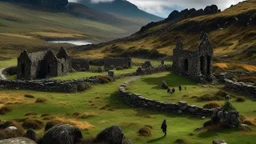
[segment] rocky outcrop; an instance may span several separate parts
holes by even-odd
[[[138,78],[134,78],[120,86],[117,93],[117,97],[118,97],[124,101],[127,104],[135,108],[143,108],[157,111],[168,112],[176,113],[180,114],[184,113],[186,114],[190,114],[194,116],[206,116],[210,117],[212,115],[213,111],[214,110],[209,109],[205,109],[198,107],[194,105],[190,105],[185,102],[180,101],[180,102],[176,104],[172,103],[166,103],[157,101],[150,99],[144,97],[139,94],[137,94],[126,91],[126,88],[128,84],[136,80]]]
[[[158,22],[152,22],[148,24],[147,25],[142,27],[140,31],[137,33],[143,32],[153,27],[164,23],[169,22],[171,21],[176,22],[189,18],[191,18],[204,15],[215,14],[220,12],[220,11],[216,5],[210,5],[212,6],[208,6],[204,9],[201,9],[197,10],[193,8],[191,9],[185,9],[180,12],[176,10],[175,10],[171,13],[170,14],[165,20]]]
[[[0,140],[0,144],[35,144],[37,143],[27,138],[22,137],[18,137],[16,138],[7,139],[3,140]]]
[[[77,127],[68,124],[65,124],[61,125],[57,125],[48,130],[44,135],[40,142],[42,144],[77,144],[81,139],[83,137],[80,129]]]

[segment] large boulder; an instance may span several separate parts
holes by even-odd
[[[34,141],[27,138],[21,137],[16,137],[18,138],[13,138],[2,140],[0,140],[0,144],[36,144],[36,142],[34,142]]]
[[[47,131],[46,132],[43,137],[40,141],[41,144],[75,144],[79,143],[82,137],[82,135],[81,130],[77,127],[72,125],[66,124],[59,124],[61,125],[56,125]]]
[[[124,139],[124,135],[120,127],[116,126],[112,126],[110,127],[109,127],[105,129],[97,135],[96,139],[96,143],[112,144],[122,144],[122,143]]]

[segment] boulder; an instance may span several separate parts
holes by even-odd
[[[164,89],[168,89],[169,88],[168,84],[164,81],[162,81],[162,88]]]
[[[212,144],[228,144],[224,141],[226,140],[213,140]]]
[[[27,138],[23,137],[16,137],[18,138],[13,138],[2,140],[0,140],[0,144],[36,144],[36,142]]]
[[[28,138],[34,141],[37,141],[38,140],[37,135],[35,131],[31,129],[29,129],[28,131],[27,129],[25,136],[24,137]]]
[[[122,143],[124,139],[124,135],[120,127],[116,126],[112,126],[110,127],[109,127],[105,129],[97,135],[96,140],[97,143],[103,143],[104,141],[104,144],[122,144]]]
[[[53,127],[47,131],[46,132],[41,140],[41,144],[51,144],[49,143],[58,144],[75,144],[81,141],[82,135],[81,130],[77,127],[72,125],[66,124],[61,124]]]

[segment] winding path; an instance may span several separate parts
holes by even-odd
[[[3,74],[3,70],[6,68],[1,68],[0,71],[0,80],[6,80],[7,79],[5,75]]]

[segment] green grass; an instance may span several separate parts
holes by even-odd
[[[15,57],[14,59],[4,60],[0,61],[0,69],[3,68],[7,68],[8,67],[17,65],[17,60]]]
[[[200,132],[194,132],[194,129],[201,127],[203,123],[208,119],[203,120],[189,116],[169,114],[165,113],[149,111],[140,109],[134,109],[122,102],[115,94],[120,84],[121,84],[130,79],[131,78],[125,78],[106,85],[95,85],[89,90],[85,92],[69,94],[45,92],[40,92],[20,90],[8,90],[4,89],[0,90],[0,95],[9,95],[10,98],[21,98],[21,104],[12,104],[9,106],[13,107],[13,111],[5,115],[1,116],[1,120],[5,120],[17,118],[24,118],[26,113],[33,112],[40,114],[50,113],[56,116],[70,118],[65,114],[71,114],[75,112],[85,112],[89,113],[92,112],[97,114],[97,116],[84,119],[76,119],[79,121],[86,121],[95,126],[93,128],[83,132],[85,138],[92,136],[96,136],[102,129],[112,125],[117,125],[121,127],[126,137],[130,139],[137,144],[152,143],[156,144],[173,143],[178,138],[183,139],[192,144],[203,144],[210,143],[214,139],[225,139],[228,143],[237,144],[245,143],[252,144],[256,141],[255,127],[252,127],[253,131],[251,132],[241,132],[233,130],[226,130],[214,132],[208,132],[204,131]],[[174,75],[171,73],[166,72],[149,76],[145,76],[136,82],[132,83],[128,87],[130,91],[135,91],[156,100],[166,100],[166,98],[162,97],[166,93],[164,90],[158,89],[159,83],[164,77],[168,83],[172,82],[173,87],[183,83],[183,84],[187,86],[187,91],[198,94],[207,93],[203,88],[197,86],[197,84],[185,79],[185,78]],[[253,113],[255,102],[248,99],[243,103],[232,102],[235,108],[243,115],[249,116],[252,118],[256,116],[256,113]],[[137,131],[145,125],[150,125],[153,127],[152,132],[152,137],[139,137]],[[35,96],[36,98],[43,97],[47,99],[46,104],[36,104],[30,99],[23,98],[23,94],[30,94]],[[168,134],[166,138],[162,138],[163,135],[160,128],[163,119],[167,119],[168,129]],[[208,93],[217,91],[217,87],[216,88],[208,89]],[[177,101],[182,94],[177,93],[176,97]],[[101,109],[109,104],[109,108]],[[194,101],[190,100],[189,102],[199,104]],[[193,136],[189,136],[190,132],[194,134]],[[198,87],[194,90],[190,87]],[[149,96],[145,94],[149,92]],[[40,115],[36,118],[40,119]],[[198,91],[203,91],[201,92],[195,93]],[[109,110],[110,107],[113,110]]]
[[[94,72],[75,72],[64,76],[54,78],[52,79],[61,80],[67,80],[74,79],[87,78],[93,76],[104,75],[108,75],[108,73],[106,72],[100,72],[102,73]],[[148,60],[139,58],[132,58],[133,65],[132,68],[128,69],[120,70],[114,70],[115,73],[115,77],[116,76],[123,74],[135,72],[139,66],[134,66],[136,65],[140,65],[146,61],[148,61]],[[157,66],[160,65],[161,62],[156,60],[149,60],[150,61],[153,66]],[[170,61],[166,61],[165,64],[171,64],[171,62]],[[92,66],[92,68],[97,69],[97,66]]]

